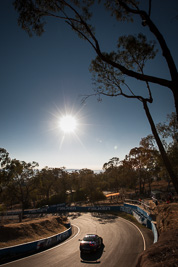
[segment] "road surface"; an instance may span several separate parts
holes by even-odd
[[[91,264],[97,265],[103,267],[134,267],[136,264],[138,256],[142,251],[152,243],[153,239],[151,231],[145,228],[140,228],[144,234],[135,226],[131,223],[119,217],[113,215],[90,213],[82,214],[74,215],[70,217],[71,223],[73,225],[74,235],[63,243],[48,250],[32,255],[28,257],[4,264],[1,266],[12,267],[63,267],[70,267],[91,266]],[[86,233],[97,234],[103,238],[104,247],[101,250],[93,254],[80,255],[79,246],[79,241]]]

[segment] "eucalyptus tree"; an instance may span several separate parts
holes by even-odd
[[[9,164],[11,159],[10,160],[9,153],[5,150],[7,149],[1,148],[0,149],[0,192],[1,194],[4,187],[5,187],[8,182],[8,177],[6,169],[7,165]]]
[[[151,183],[152,183],[154,179],[156,179],[160,178],[159,173],[160,175],[160,163],[162,166],[164,165],[162,161],[161,156],[159,151],[155,145],[156,143],[154,138],[152,135],[148,135],[147,137],[142,138],[140,142],[140,146],[144,148],[148,155],[146,163],[147,175],[147,180],[149,187],[149,191],[151,191]],[[167,175],[168,177],[168,173],[166,171]]]
[[[158,123],[156,126],[157,129],[161,138],[161,140],[164,146],[175,173],[178,175],[178,123],[176,118],[176,114],[174,112],[172,113],[167,115],[167,119],[166,122],[162,123]],[[158,154],[157,161],[158,159],[159,173],[159,177],[163,177],[165,179],[170,183],[170,177],[167,175],[165,167],[162,163]],[[150,135],[142,139],[141,143],[147,143],[147,145],[152,147],[154,150],[158,150],[157,149],[156,143],[154,137]]]
[[[7,185],[6,186],[6,190],[5,199],[11,199],[11,201],[17,201],[17,203],[21,203],[22,211],[29,205],[31,200],[30,195],[33,191],[35,188],[34,178],[35,174],[35,169],[38,165],[39,164],[35,162],[29,163],[24,162],[26,161],[21,161],[14,159],[7,166],[6,170],[8,174],[9,180]]]
[[[103,169],[106,170],[111,169],[115,167],[118,167],[120,164],[119,158],[118,157],[115,157],[111,158],[108,162],[103,164]]]
[[[96,182],[95,175],[93,170],[86,168],[82,168],[84,169],[79,170],[80,183],[82,191],[83,191],[85,195],[85,199],[87,199],[87,198],[92,202],[93,202],[96,188]]]
[[[141,1],[131,0],[106,0],[102,1],[86,0],[52,0],[48,1],[44,0],[29,0],[25,1],[19,0],[14,0],[14,8],[18,11],[19,15],[18,21],[19,25],[31,35],[34,33],[40,35],[44,32],[44,28],[46,23],[45,18],[52,17],[63,21],[82,38],[86,40],[92,47],[102,61],[121,71],[123,74],[138,80],[152,83],[160,85],[169,89],[172,91],[175,101],[175,105],[178,119],[178,89],[177,91],[178,84],[177,69],[173,57],[164,37],[161,33],[151,17],[152,4],[152,0],[148,0],[143,7]],[[162,52],[162,55],[168,67],[168,72],[170,75],[170,80],[141,73],[137,70],[124,65],[122,60],[117,61],[109,56],[101,50],[99,41],[95,35],[94,27],[89,23],[92,16],[91,7],[97,2],[105,5],[106,9],[115,17],[118,22],[133,22],[135,17],[139,19],[144,31],[145,26],[147,28],[156,40],[159,45]],[[139,51],[139,47],[137,47],[137,52],[136,56],[140,56],[143,51]],[[147,8],[147,4],[149,4],[149,8]]]
[[[76,191],[80,189],[81,185],[80,183],[79,172],[75,170],[76,171],[72,171],[69,175],[69,179],[71,188],[71,190],[75,190]]]
[[[178,145],[178,122],[176,118],[176,115],[173,111],[172,113],[167,115],[167,119],[166,122],[162,123],[158,123],[156,126],[160,135],[161,135],[162,139],[169,140],[166,142],[172,141],[166,146],[169,147],[169,145]]]
[[[8,164],[10,160],[9,155],[9,154],[6,149],[2,148],[0,148],[0,167],[1,169]]]
[[[151,16],[152,6],[152,0],[147,0],[148,8],[146,4],[141,6],[142,1],[132,0],[105,0],[101,1],[87,0],[29,0],[25,1],[21,0],[14,0],[14,6],[19,14],[18,24],[31,35],[34,33],[40,35],[44,32],[45,18],[52,17],[61,21],[65,21],[70,28],[76,32],[79,36],[87,41],[95,51],[97,55],[96,59],[92,62],[90,70],[96,74],[96,81],[99,85],[96,91],[96,96],[102,94],[113,97],[121,95],[131,99],[135,98],[142,102],[145,111],[153,133],[155,137],[166,168],[177,192],[178,192],[178,177],[174,172],[157,133],[155,126],[148,107],[148,103],[152,103],[153,99],[150,87],[150,83],[164,87],[171,91],[173,95],[178,121],[178,81],[177,68],[173,57],[164,37],[154,22]],[[117,51],[106,52],[101,50],[101,45],[95,34],[94,27],[89,23],[92,16],[91,10],[93,6],[98,1],[100,5],[104,3],[105,7],[118,22],[133,22],[136,17],[142,26],[142,33],[137,36],[120,36],[117,45]],[[154,59],[156,52],[154,48],[154,42],[148,41],[144,34],[146,28],[151,33],[158,45],[164,60],[167,66],[169,79],[162,77],[150,75],[143,71],[145,64],[148,59]],[[137,90],[133,90],[125,80],[125,76],[144,83],[147,90],[147,94],[138,95]]]
[[[126,156],[124,160],[121,161],[121,164],[119,168],[120,170],[120,176],[122,189],[123,188],[135,189],[136,192],[137,181],[138,181],[137,173],[133,167],[131,162],[128,160],[128,156]]]
[[[107,178],[108,182],[110,186],[110,189],[118,192],[119,190],[122,186],[120,174],[120,161],[118,157],[113,157],[107,162],[103,164],[103,170],[105,171],[105,175]]]
[[[150,149],[148,147],[144,146],[139,146],[141,147],[136,147],[130,150],[129,154],[126,158],[125,162],[128,162],[136,172],[139,184],[139,187],[140,193],[144,193],[145,189],[145,185],[147,181],[149,185],[149,189],[151,192],[151,183],[156,174],[158,162],[157,163],[158,158],[158,154],[156,150]]]
[[[39,199],[47,199],[45,200],[49,201],[49,198],[53,190],[52,188],[53,186],[54,181],[54,177],[52,175],[52,169],[46,167],[38,171],[38,174],[36,176],[36,185],[38,189],[38,193]]]

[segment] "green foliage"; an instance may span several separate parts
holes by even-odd
[[[126,80],[126,75],[122,74],[124,73],[118,69],[117,64],[122,64],[125,68],[132,69],[136,69],[139,73],[143,73],[144,68],[147,61],[155,58],[157,51],[155,48],[155,41],[148,41],[145,35],[140,33],[136,36],[132,35],[124,36],[119,37],[118,42],[117,48],[118,48],[117,52],[103,53],[103,54],[107,61],[103,61],[103,59],[99,56],[96,57],[94,61],[93,59],[90,66],[90,72],[92,73],[93,81],[94,88],[97,95],[101,98],[101,95],[110,96],[123,96],[129,98],[135,98],[139,100],[144,99],[147,101],[152,102],[152,98],[151,93],[149,86],[143,86],[148,92],[148,97],[150,98],[145,98],[143,92],[142,96],[136,94],[138,88],[131,88]],[[112,61],[116,64],[111,64]]]
[[[4,148],[0,148],[0,167],[2,168],[6,166],[9,162],[10,161],[9,154]]]
[[[76,191],[74,194],[73,198],[74,202],[85,201],[87,200],[87,197],[86,190],[82,188],[77,190]]]
[[[167,153],[169,159],[171,163],[173,169],[176,175],[178,175],[178,124],[175,113],[170,113],[172,114],[167,115],[167,121],[163,123],[158,123],[156,126],[161,137],[162,142]],[[162,179],[162,178],[168,181],[170,181],[170,179],[168,175],[157,147],[155,139],[153,135],[148,135],[147,137],[143,138],[142,139],[140,143],[142,145],[152,150],[153,151],[154,149],[154,154],[151,158],[152,162],[152,169],[154,169],[155,167],[154,175],[152,175],[158,179]]]
[[[150,191],[153,179],[164,179],[170,182],[170,180],[163,164],[153,136],[150,135],[141,139],[139,147],[132,148],[124,160],[120,161],[118,157],[113,157],[107,162],[103,164],[103,172],[96,174],[91,169],[82,169],[69,174],[64,168],[50,168],[46,167],[41,170],[35,169],[38,165],[36,162],[28,163],[14,159],[10,160],[8,152],[4,149],[0,149],[1,153],[1,163],[2,161],[0,176],[0,189],[1,187],[0,201],[8,207],[17,204],[21,204],[22,209],[29,208],[37,202],[39,207],[46,205],[50,205],[68,202],[88,201],[93,202],[105,199],[103,191],[120,192],[126,189],[136,190],[136,186],[140,188],[140,193],[144,193],[145,189],[145,184],[149,184]],[[167,153],[174,169],[175,173],[178,174],[178,151],[177,132],[178,128],[174,113],[168,116],[168,123],[158,124],[159,130],[165,140],[167,149]]]
[[[133,14],[130,12],[125,8],[123,7],[125,6],[120,4],[121,1],[110,0],[106,0],[105,3],[105,7],[110,11],[112,16],[115,16],[118,21],[129,21],[133,22]],[[128,5],[131,8],[139,8],[139,1],[131,0],[125,0],[123,3]]]
[[[50,0],[52,1],[40,0],[29,0],[25,1],[21,0],[16,0],[12,3],[19,14],[18,23],[22,28],[24,30],[31,36],[34,34],[39,36],[43,34],[46,22],[46,18],[50,16],[64,21],[82,38],[84,38],[84,33],[87,37],[88,33],[85,28],[84,21],[91,19],[91,13],[88,8],[95,2],[93,0],[89,1],[84,1],[86,0],[80,1],[74,0],[68,1]],[[88,24],[87,27],[93,30],[92,26]],[[80,9],[80,14],[78,13],[77,9]]]
[[[163,161],[169,175],[172,180],[177,192],[178,192],[178,178],[173,169],[156,129],[147,104],[153,102],[152,93],[150,87],[150,83],[158,84],[167,88],[173,93],[177,115],[178,122],[178,95],[177,91],[178,83],[176,65],[165,40],[158,28],[153,22],[151,14],[151,1],[149,1],[149,8],[142,9],[142,1],[130,0],[106,0],[102,1],[76,0],[53,0],[49,1],[43,0],[14,0],[14,6],[19,14],[18,24],[31,35],[34,33],[40,35],[44,32],[45,20],[48,17],[53,17],[61,21],[65,21],[69,27],[77,33],[79,37],[83,38],[89,43],[96,53],[97,57],[91,64],[90,69],[93,73],[94,77],[95,93],[101,101],[101,95],[106,95],[110,97],[117,96],[123,96],[132,99],[138,99],[142,104],[158,146]],[[143,28],[146,26],[153,36],[160,48],[161,52],[167,65],[170,76],[170,80],[150,75],[145,75],[144,70],[145,65],[148,59],[152,59],[156,56],[155,42],[151,41],[147,41],[147,39],[143,33],[138,34],[138,36],[132,35],[118,37],[117,51],[105,52],[101,51],[99,42],[95,34],[94,27],[88,23],[92,15],[90,7],[97,2],[100,4],[104,4],[106,8],[117,21],[133,21],[134,17],[138,18]],[[144,83],[142,87],[141,94],[137,92],[137,88],[132,88],[127,81],[131,78],[136,79]],[[143,87],[147,90],[144,93]],[[126,81],[126,77],[130,78]]]
[[[30,206],[30,194],[32,190],[33,192],[34,186],[33,182],[34,168],[39,165],[36,162],[28,163],[14,159],[12,160],[9,159],[7,164],[3,172],[3,175],[5,175],[6,181],[6,183],[2,185],[4,185],[3,192],[2,191],[3,197],[3,201],[8,204],[14,203],[16,202],[21,203],[22,209],[27,208]]]
[[[66,194],[65,193],[61,194],[63,193],[60,194],[51,196],[49,200],[48,206],[49,205],[53,205],[63,203],[65,203],[67,198]]]
[[[106,198],[106,197],[103,193],[99,188],[97,188],[94,193],[93,200],[92,198],[93,202],[102,201],[100,200],[105,200]]]
[[[178,144],[173,144],[173,145],[169,147],[168,152],[169,157],[173,167],[176,174],[178,175]]]
[[[48,205],[49,201],[50,200],[44,199],[41,200],[36,204],[36,208],[38,208]]]
[[[54,195],[52,196],[48,199],[43,199],[38,202],[37,207],[41,207],[47,205],[54,205],[62,203],[65,203],[67,198],[66,194],[57,194],[59,195]]]
[[[120,36],[118,40],[118,46],[117,44],[118,49],[117,54],[118,52],[118,59],[119,61],[124,63],[127,68],[137,69],[138,72],[143,72],[144,67],[147,61],[147,60],[152,59],[156,56],[157,50],[155,50],[155,41],[148,41],[146,37],[146,36],[141,33],[140,33],[136,36],[137,35]]]
[[[172,113],[167,115],[167,121],[163,123],[158,123],[157,126],[158,131],[161,136],[164,142],[168,137],[168,141],[173,141],[172,142],[175,144],[178,143],[178,122],[176,116],[176,115],[173,111]],[[172,143],[170,142],[170,146]]]

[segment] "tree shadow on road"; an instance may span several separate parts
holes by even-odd
[[[103,224],[114,223],[115,221],[118,217],[118,216],[112,214],[98,213],[94,212],[96,213],[92,213],[92,216],[96,218],[99,222],[99,223]]]
[[[95,252],[91,253],[80,253],[81,261],[83,263],[94,264],[98,264],[102,261],[100,261],[102,255],[104,251],[104,246],[105,248],[104,244],[103,244],[100,249]]]
[[[70,213],[69,212],[68,217],[71,217],[71,219],[75,219],[81,216],[82,214],[79,212],[75,212],[77,213]]]

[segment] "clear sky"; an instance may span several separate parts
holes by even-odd
[[[12,5],[13,0],[0,0],[0,121],[0,147],[5,148],[9,153],[10,157],[29,162],[35,161],[39,163],[39,167],[63,167],[75,169],[87,168],[95,170],[102,169],[103,164],[113,157],[118,157],[122,161],[132,148],[138,146],[141,139],[151,133],[150,127],[141,104],[135,100],[129,100],[122,98],[104,98],[100,104],[95,97],[89,98],[85,104],[81,104],[82,95],[93,93],[91,75],[88,70],[91,60],[95,58],[95,53],[87,42],[78,38],[64,23],[53,19],[49,19],[45,29],[45,33],[40,37],[29,37],[27,33],[20,28],[17,23],[17,14]],[[178,0],[153,0],[151,17],[164,36],[168,44],[176,63],[178,59],[178,22],[175,18],[178,14]],[[122,26],[102,10],[95,8],[96,14],[93,19],[95,23],[97,37],[100,41],[102,50],[109,51],[115,48],[119,34],[137,33],[144,30],[139,21],[134,24],[122,24]],[[154,101],[150,108],[155,123],[166,121],[166,116],[175,110],[172,94],[167,88],[151,85]],[[169,79],[168,68],[159,54],[153,63],[148,63],[147,74]],[[59,126],[60,118],[68,113],[76,117],[77,123],[76,130],[71,133],[64,133]],[[145,33],[152,37],[144,27]],[[134,80],[131,85],[136,85]]]

